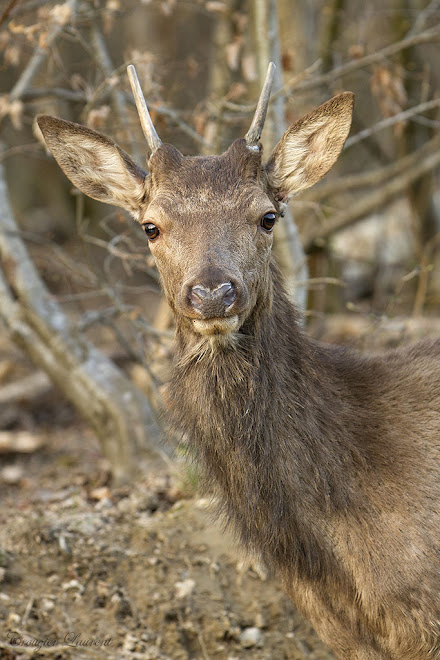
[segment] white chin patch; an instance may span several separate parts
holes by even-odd
[[[239,317],[236,315],[228,318],[218,318],[205,320],[197,319],[192,320],[194,331],[203,336],[227,335],[236,332],[239,328]]]

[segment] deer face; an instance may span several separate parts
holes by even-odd
[[[223,156],[186,158],[170,145],[162,145],[152,157],[149,164],[150,174],[149,202],[139,219],[144,228],[159,270],[168,301],[180,320],[201,335],[226,334],[237,330],[255,306],[263,284],[266,280],[273,236],[272,230],[279,213],[279,205],[268,186],[259,151],[250,151],[243,140],[237,140]]]
[[[152,127],[146,107],[141,107],[141,121],[152,152],[148,165],[148,174],[136,165],[126,153],[105,136],[78,125],[48,116],[39,117],[38,122],[50,150],[74,185],[93,198],[125,208],[142,224],[160,272],[166,296],[178,320],[196,334],[204,336],[229,336],[237,331],[259,302],[268,296],[270,255],[273,237],[272,231],[282,206],[292,194],[312,185],[324,176],[337,159],[349,131],[353,104],[353,94],[343,92],[292,125],[282,137],[265,166],[257,143],[265,113],[260,101],[253,124],[245,139],[236,140],[222,156],[185,157],[171,145],[163,145]],[[138,109],[144,102],[137,99]]]

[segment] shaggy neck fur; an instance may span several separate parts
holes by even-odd
[[[356,473],[366,458],[356,444],[348,442],[346,418],[355,402],[356,393],[348,393],[338,366],[331,361],[325,350],[311,342],[299,328],[297,314],[284,293],[277,270],[272,266],[274,300],[257,307],[244,325],[236,342],[205,351],[195,349],[195,337],[184,327],[178,327],[174,371],[169,392],[174,421],[198,459],[203,465],[207,487],[218,496],[227,520],[231,522],[245,546],[282,572],[312,579],[321,579],[323,567],[328,571],[334,561],[333,550],[322,540],[330,536],[322,526],[331,526],[331,517],[348,509],[357,492],[347,475]],[[357,417],[356,424],[367,422]]]

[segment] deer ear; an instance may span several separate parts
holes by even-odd
[[[125,152],[109,139],[103,135],[83,126],[43,114],[36,119],[49,149],[66,175],[78,189],[94,199],[127,209],[138,220],[141,202],[146,192],[145,183],[147,175]]]
[[[290,126],[276,146],[266,166],[266,170],[271,187],[275,190],[280,199],[284,201],[293,194],[311,186],[318,182],[330,169],[336,161],[342,149],[350,129],[354,102],[354,95],[349,92],[344,92],[331,99]]]

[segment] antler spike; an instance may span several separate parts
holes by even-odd
[[[260,139],[264,124],[268,107],[272,84],[276,67],[272,61],[268,67],[267,73],[263,87],[255,112],[251,125],[245,136],[245,139],[248,147],[253,148],[257,147],[258,140]]]
[[[134,65],[128,65],[127,70],[140,121],[143,131],[152,155],[162,144],[162,143],[155,129],[148,110],[137,75]]]

